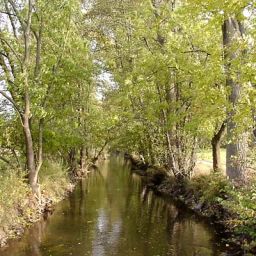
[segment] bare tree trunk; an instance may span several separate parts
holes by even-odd
[[[38,147],[38,151],[37,158],[38,156],[37,166],[36,168],[38,173],[43,163],[43,132],[44,120],[42,117],[39,121],[39,128]]]
[[[245,171],[245,167],[247,151],[247,136],[245,133],[239,134],[239,138],[235,138],[234,133],[237,126],[235,119],[236,110],[240,96],[242,87],[239,82],[239,72],[236,70],[232,70],[232,62],[239,58],[243,52],[239,49],[234,49],[235,47],[243,37],[244,32],[241,23],[234,17],[229,17],[224,21],[223,28],[223,34],[224,56],[225,63],[226,81],[226,85],[230,88],[231,92],[229,99],[229,101],[231,104],[232,108],[227,114],[227,138],[228,142],[227,146],[226,167],[226,173],[228,177],[232,180],[236,180],[242,178]]]
[[[69,159],[68,161],[70,168],[71,173],[75,173],[75,172],[77,165],[76,156],[76,152],[75,148],[71,148],[68,154],[68,159]]]
[[[224,121],[221,126],[217,133],[215,133],[211,141],[212,147],[213,166],[213,170],[216,171],[220,170],[220,166],[221,160],[220,154],[221,140],[225,132],[226,126],[226,121]]]
[[[23,128],[25,139],[26,150],[26,154],[27,166],[29,174],[29,183],[31,186],[32,190],[34,193],[38,193],[38,183],[37,185],[38,178],[38,174],[36,170],[35,158],[34,156],[33,141],[30,127],[29,120],[29,114],[27,113],[25,113],[23,119]]]
[[[80,158],[79,162],[81,171],[83,173],[85,171],[86,161],[86,151],[84,146],[83,145],[80,149]]]

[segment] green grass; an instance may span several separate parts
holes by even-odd
[[[198,160],[211,161],[212,161],[212,153],[211,149],[201,149],[197,154]],[[221,148],[220,152],[221,162],[224,163],[225,163],[226,157],[226,149],[222,148]]]
[[[18,170],[7,169],[7,167],[1,170],[0,181],[0,244],[7,238],[15,237],[16,233],[15,230],[25,227],[30,223],[34,222],[39,219],[42,208],[38,200],[33,197],[31,189],[25,179],[24,180],[25,175],[18,175]],[[50,201],[54,203],[58,202],[66,195],[67,191],[72,189],[73,187],[68,177],[66,168],[62,164],[51,161],[46,161],[42,167],[39,177],[41,188],[42,202]]]
[[[8,169],[9,173],[0,176],[0,226],[3,231],[4,229],[6,234],[10,237],[14,236],[13,227],[24,226],[28,220],[36,218],[36,210],[30,202],[29,198],[31,194],[31,190],[25,181],[17,175],[16,170],[12,170]]]
[[[68,188],[71,188],[71,184],[68,175],[67,169],[61,162],[57,162],[49,160],[46,160],[40,171],[39,176],[42,192],[43,196],[50,198],[53,202],[57,202],[61,200],[65,194]]]

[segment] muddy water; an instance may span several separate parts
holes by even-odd
[[[88,179],[82,181],[71,196],[58,205],[53,215],[33,226],[20,241],[11,242],[9,248],[0,252],[0,256],[101,256],[117,255],[122,256],[164,256],[168,255],[179,256],[216,256],[221,255],[221,251],[217,245],[214,229],[194,215],[155,195],[144,187],[141,178],[131,173],[121,158],[115,157],[102,163],[98,171],[91,172]]]

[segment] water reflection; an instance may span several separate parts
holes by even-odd
[[[97,226],[96,229],[96,236],[94,240],[93,241],[92,247],[93,247],[92,251],[92,255],[94,256],[103,255],[107,255],[107,249],[106,245],[112,249],[114,251],[115,251],[120,235],[122,224],[121,220],[117,220],[112,223],[110,223],[110,221],[108,217],[105,209],[100,209],[99,213]]]
[[[21,241],[11,243],[9,249],[0,252],[0,256],[62,256],[67,255],[84,256],[88,255],[93,256],[125,255],[140,256],[163,256],[167,255],[180,256],[211,256],[220,256],[220,249],[214,245],[214,231],[207,225],[183,209],[178,208],[172,203],[168,203],[163,199],[156,196],[144,186],[140,177],[130,173],[128,166],[124,164],[122,158],[113,158],[109,161],[103,162],[99,169],[90,174],[89,178],[81,182],[74,193],[66,200],[58,206],[53,215],[45,221],[40,222],[30,229]]]

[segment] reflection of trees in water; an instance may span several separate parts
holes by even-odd
[[[147,255],[198,256],[219,255],[210,241],[212,235],[202,223],[195,220],[185,209],[181,209],[170,202],[157,196],[143,184],[142,179],[130,172],[121,159],[114,159],[104,162],[99,170],[94,170],[89,174],[89,178],[81,181],[74,192],[63,204],[60,214],[56,214],[47,232],[47,241],[43,242],[44,249],[51,249],[52,255],[63,255],[68,251],[77,256],[82,255],[107,255],[128,255],[136,256]],[[24,254],[17,254],[25,256],[45,256],[44,251],[40,249],[45,232],[46,222],[41,222],[36,224],[20,247],[24,245]],[[17,255],[14,249],[13,252],[2,256]],[[57,243],[62,243],[63,247],[58,247]],[[78,247],[77,241],[81,242]],[[17,248],[17,252],[22,251]]]
[[[117,158],[109,163],[107,167],[105,182],[105,188],[107,199],[107,206],[112,209],[110,213],[113,218],[120,219],[121,216],[126,207],[129,207],[129,203],[132,195],[134,192],[134,187],[129,184],[132,182],[131,178],[131,174],[129,170],[123,165],[123,158]]]
[[[69,214],[74,217],[74,218],[78,216],[82,218],[85,214],[86,210],[86,199],[87,195],[89,192],[91,187],[95,187],[96,184],[98,184],[102,183],[103,178],[101,172],[97,169],[93,169],[92,173],[90,174],[88,179],[84,179],[79,181],[75,190],[69,197]]]
[[[129,246],[138,246],[138,255],[152,255],[152,250],[158,250],[163,253],[171,255],[197,255],[199,253],[204,252],[206,256],[208,252],[212,252],[209,240],[211,234],[205,231],[205,227],[197,223],[186,214],[186,210],[177,208],[174,204],[168,203],[162,198],[157,197],[154,193],[142,184],[141,179],[133,175],[129,171],[121,170],[117,170],[115,164],[108,166],[108,171],[104,180],[104,184],[107,197],[107,205],[111,209],[108,221],[113,224],[116,221],[122,219],[119,230],[121,233],[121,224],[123,232],[122,237],[129,240]],[[127,249],[127,253],[132,249],[126,245],[126,241],[120,241],[120,238],[117,243],[120,252]],[[166,243],[169,243],[169,249],[167,248]]]
[[[128,172],[122,168],[122,163],[116,159],[107,164],[100,167],[101,171],[93,174],[95,182],[95,177],[100,177],[100,180],[97,180],[94,186],[101,187],[99,191],[98,197],[103,198],[104,199],[97,203],[99,210],[97,216],[97,220],[95,226],[95,231],[94,238],[92,242],[92,255],[112,255],[117,247],[120,239],[120,234],[122,230],[122,221],[121,214],[124,208],[125,195],[129,189],[132,193],[132,188],[126,185],[129,181],[129,177],[127,177]]]
[[[29,254],[32,256],[42,256],[40,247],[43,239],[45,235],[45,232],[47,224],[46,220],[44,220],[36,223],[35,223],[29,234],[28,241],[29,239],[31,253]],[[28,254],[27,256],[29,256]]]
[[[6,249],[8,250],[3,250],[0,254],[2,256],[8,256],[21,255],[20,252],[23,252],[25,256],[42,256],[41,249],[41,244],[44,239],[46,230],[47,222],[46,220],[42,220],[32,225],[34,226],[33,227],[26,231],[26,232],[22,240],[18,241],[14,240],[9,243],[9,248]]]
[[[201,255],[203,256],[218,255],[216,254],[212,254],[214,250],[212,246],[211,239],[213,235],[207,228],[206,226],[201,223],[198,223],[195,219],[193,215],[188,215],[186,209],[180,209],[178,213],[174,219],[168,219],[168,228],[169,242],[174,246],[172,246],[176,254],[173,255],[186,255],[197,256]]]
[[[84,180],[80,185],[75,198],[71,198],[70,206],[72,207],[71,212],[72,210],[75,216],[78,212],[80,216],[79,219],[84,218],[85,220],[85,225],[88,226],[87,220],[94,228],[89,229],[86,234],[87,244],[91,245],[91,255],[104,255],[111,246],[112,250],[118,242],[122,224],[119,211],[122,205],[120,199],[122,196],[122,186],[119,181],[123,179],[116,173],[124,171],[116,168],[120,168],[120,164],[115,160],[112,162],[105,161],[100,167],[100,169],[95,169],[89,174],[89,178]],[[97,208],[96,212],[92,210]],[[121,189],[114,190],[119,187]],[[76,201],[76,197],[80,200]]]
[[[212,243],[211,239],[213,235],[206,226],[202,223],[195,220],[194,216],[186,211],[188,210],[177,207],[173,203],[169,203],[162,198],[158,197],[150,190],[146,187],[144,187],[141,192],[141,200],[143,204],[147,214],[148,218],[148,227],[146,232],[148,237],[155,231],[155,225],[152,223],[159,223],[159,219],[161,222],[161,226],[166,229],[169,246],[169,248],[165,255],[177,256],[181,255],[188,256],[199,256],[218,255],[218,250]]]
[[[95,237],[92,243],[92,256],[94,256],[113,255],[113,251],[114,252],[120,238],[120,235],[122,223],[121,220],[112,222],[105,210],[105,209],[101,208],[99,212],[98,217],[96,228],[96,232]],[[111,254],[108,253],[111,252]]]
[[[91,255],[115,255],[114,253],[133,255],[182,255],[186,256],[203,255],[207,256],[210,251],[215,253],[211,246],[210,240],[211,235],[203,225],[198,223],[188,214],[186,210],[178,208],[173,204],[157,196],[143,185],[140,177],[133,175],[120,159],[113,159],[108,163],[102,165],[99,171],[93,171],[89,179],[85,180],[85,184],[84,188],[88,191],[90,199],[95,199],[92,205],[87,206],[100,209],[96,216],[93,216],[94,222],[94,230],[89,231],[95,235],[93,235]],[[136,246],[136,252],[131,249]]]
[[[84,215],[86,206],[86,199],[85,201],[86,193],[86,187],[84,182],[82,180],[80,183],[80,189],[79,204],[79,216],[82,217]]]
[[[178,209],[172,204],[167,203],[165,200],[155,195],[154,194],[152,190],[145,186],[142,191],[141,194],[142,201],[147,210],[148,217],[149,219],[149,223],[156,223],[160,220],[162,221],[162,225],[169,231],[173,229],[173,225],[176,221],[178,217],[179,213]],[[148,225],[148,233],[152,227],[152,225]]]

